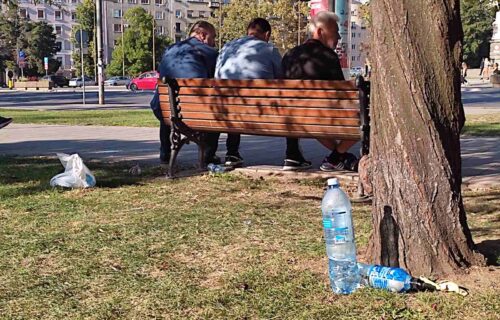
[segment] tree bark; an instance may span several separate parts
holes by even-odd
[[[462,29],[460,15],[459,0],[371,0],[372,36],[371,56],[374,68],[371,89],[371,157],[372,161],[374,198],[372,215],[374,228],[367,254],[373,263],[403,267],[415,275],[442,275],[456,272],[465,267],[484,264],[483,256],[474,251],[475,247],[468,227],[461,194],[461,171],[460,132],[465,120],[461,100],[459,67],[462,53]]]

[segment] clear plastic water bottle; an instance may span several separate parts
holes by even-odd
[[[413,277],[404,270],[400,268],[392,267],[388,267],[377,265],[369,265],[358,262],[358,266],[361,277],[361,284],[364,286],[369,286],[374,288],[387,290],[393,292],[399,292],[399,293],[411,291],[419,291],[436,290],[436,288],[426,283],[419,279]]]
[[[355,240],[352,219],[352,207],[348,196],[339,186],[338,180],[334,178],[328,180],[328,188],[324,195],[322,202],[323,226],[326,245],[326,249],[329,261],[329,274],[331,287],[334,292],[340,294],[349,294],[355,291],[359,287],[360,277],[356,261],[356,255]]]
[[[211,163],[207,165],[207,167],[208,171],[212,173],[222,173],[226,171],[226,167],[222,165]]]

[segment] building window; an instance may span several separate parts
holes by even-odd
[[[27,13],[27,9],[25,8],[21,8],[20,7],[19,12],[20,17],[25,18],[29,17],[28,16]]]
[[[351,58],[352,61],[355,61],[356,59],[355,55],[354,57],[353,55]]]
[[[141,4],[145,5],[149,5],[150,3],[150,1],[148,0],[141,0]]]
[[[207,18],[206,12],[204,11],[199,11],[199,17],[202,18]]]
[[[56,10],[55,13],[55,20],[62,20],[63,18],[63,16],[62,11],[58,10]]]
[[[353,51],[354,50],[356,49],[356,45],[354,44],[353,43],[351,47]]]
[[[163,5],[163,0],[155,0],[155,4],[158,5]]]
[[[182,16],[181,10],[176,10],[175,13],[176,18],[181,18]]]
[[[58,25],[56,26],[55,27],[55,31],[56,35],[61,35],[62,33],[62,26]]]
[[[38,9],[37,11],[37,15],[38,19],[45,19],[45,10],[43,9]]]
[[[113,12],[113,17],[116,18],[120,18],[122,17],[122,13],[120,9],[115,9]]]
[[[175,41],[176,43],[181,41],[181,36],[175,36]]]
[[[356,30],[356,23],[354,22],[351,23],[351,28],[352,30]]]
[[[121,24],[113,24],[113,28],[115,33],[120,33],[122,32],[122,28]]]
[[[352,38],[355,38],[356,37],[356,33],[353,32],[351,35]]]
[[[62,43],[61,41],[57,41],[55,44],[56,48],[56,51],[59,52],[62,50],[63,50]]]
[[[76,21],[76,12],[72,11],[71,14],[71,19],[72,21]]]
[[[137,4],[137,0],[128,0],[128,3],[131,4]]]
[[[71,0],[72,5],[73,4],[75,4],[79,3],[79,0]]]
[[[179,23],[175,23],[175,32],[181,32],[181,24]]]
[[[119,45],[120,43],[120,39],[115,39],[114,41],[114,45],[115,47]]]
[[[63,62],[63,58],[58,56],[57,58],[56,56],[56,60],[60,63],[60,67],[63,68],[64,67]]]
[[[163,35],[165,33],[164,30],[164,26],[157,26],[156,29],[156,34],[161,35]]]
[[[164,12],[162,11],[156,11],[155,14],[155,19],[158,20],[163,20],[164,18]]]
[[[193,18],[193,10],[187,10],[187,17],[189,18]]]

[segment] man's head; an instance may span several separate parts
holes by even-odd
[[[197,21],[191,28],[189,35],[192,37],[194,37],[200,41],[212,47],[216,47],[215,46],[216,31],[214,26],[208,22],[204,21]]]
[[[315,17],[313,17],[309,25],[309,31],[314,39],[321,41],[324,45],[330,48],[335,49],[341,37],[340,38],[338,23],[338,16],[331,12],[323,11],[318,13]]]
[[[264,41],[268,42],[270,38],[271,34],[271,26],[267,20],[262,18],[254,18],[249,24],[247,28],[247,35],[256,37],[257,38]]]

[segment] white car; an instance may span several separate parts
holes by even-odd
[[[115,76],[103,82],[107,86],[112,86],[123,85],[128,86],[129,82],[130,84],[130,79],[127,77],[119,76]]]
[[[76,78],[72,78],[69,82],[69,87],[82,87],[83,85],[82,78],[80,77]],[[86,76],[85,77],[85,86],[93,86],[96,84],[95,81],[90,78]]]

